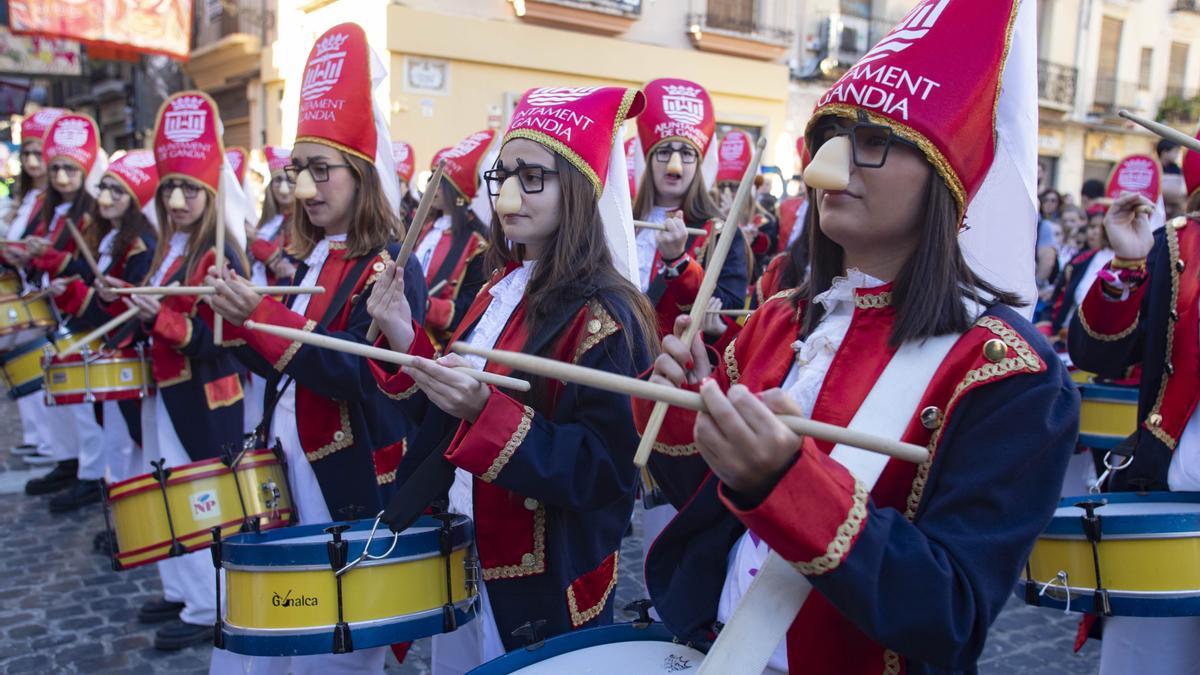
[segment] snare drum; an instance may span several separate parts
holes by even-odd
[[[299,526],[271,532],[236,535],[220,543],[220,558],[224,576],[225,612],[219,607],[222,647],[235,653],[257,656],[286,656],[339,653],[403,642],[446,632],[473,619],[478,584],[477,563],[468,556],[473,531],[469,517],[454,515],[442,520],[427,515],[398,535],[372,520]],[[339,577],[334,573],[365,554],[371,553]]]
[[[1105,598],[1113,615],[1154,617],[1200,616],[1200,493],[1127,493],[1123,492],[1064,498],[1046,530],[1040,535],[1029,558],[1028,570],[1018,589],[1029,604],[1104,615]],[[1085,505],[1093,510],[1096,526],[1089,525]],[[1099,535],[1094,544],[1089,531]]]
[[[0,271],[0,296],[19,295],[22,293],[23,285],[20,276],[16,272],[9,270]]]
[[[57,325],[55,315],[48,298],[43,295],[30,299],[25,299],[16,295],[2,295],[0,299],[0,350],[9,350],[42,336],[50,329]]]
[[[692,673],[697,672],[706,655],[688,646],[674,643],[672,634],[660,623],[643,624],[623,623],[566,633],[547,640],[538,647],[515,650],[470,671],[470,675],[558,675],[564,673],[615,673],[625,675]]]
[[[1137,412],[1139,389],[1134,387],[1094,384],[1080,384],[1079,388],[1082,400],[1080,418],[1079,444],[1088,447],[1102,449],[1109,449],[1114,447],[1135,431],[1138,423]]]
[[[125,348],[105,349],[97,342],[80,351],[66,356],[48,355],[44,364],[45,376],[45,399],[47,405],[64,405],[133,399],[141,399],[153,391],[151,365],[141,344]]]
[[[158,471],[108,485],[106,502],[117,543],[114,559],[115,569],[126,569],[165,559],[170,556],[206,548],[212,544],[211,529],[220,525],[224,536],[255,528],[264,530],[282,527],[291,523],[292,507],[285,468],[271,449],[245,451],[233,472],[220,457],[166,469],[161,481]]]
[[[53,347],[48,337],[42,336],[6,352],[0,353],[0,378],[8,388],[7,396],[14,400],[41,390],[43,386],[43,357],[46,352],[53,352]]]

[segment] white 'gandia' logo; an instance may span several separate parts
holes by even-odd
[[[142,169],[154,166],[155,162],[152,151],[132,151],[125,155],[123,162],[126,166]]]
[[[534,106],[556,106],[576,101],[598,90],[600,87],[548,87],[531,90],[526,97],[527,104]]]
[[[393,152],[393,161],[398,164],[402,163],[408,159],[409,153],[407,144],[401,143],[394,143],[392,148]]]
[[[63,147],[77,148],[85,145],[88,139],[89,124],[85,120],[77,118],[60,119],[54,128],[53,144]]]
[[[926,0],[917,6],[881,41],[859,60],[858,65],[864,64],[888,57],[891,54],[903,51],[925,36],[935,24],[950,0]]]
[[[163,130],[167,139],[175,143],[182,143],[194,141],[203,135],[206,127],[208,111],[202,107],[204,99],[198,96],[183,96],[173,100],[168,110],[164,113]]]
[[[439,157],[450,159],[462,157],[470,153],[476,149],[490,138],[491,134],[480,131],[472,134],[455,146],[444,151]]]
[[[315,47],[314,55],[310,60],[305,72],[301,90],[301,98],[306,101],[311,101],[321,97],[335,86],[340,78],[347,53],[341,46],[350,38],[348,34],[339,33],[327,36],[318,42]]]
[[[32,119],[35,125],[46,128],[66,113],[61,109],[49,108],[40,110],[33,114]]]
[[[684,124],[698,125],[703,122],[705,114],[705,102],[700,98],[701,88],[684,85],[664,85],[665,94],[662,99],[664,113],[673,120]]]

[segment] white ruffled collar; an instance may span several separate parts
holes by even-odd
[[[813,299],[813,303],[820,303],[825,306],[826,313],[830,313],[842,303],[853,303],[855,296],[855,291],[862,288],[873,288],[881,286],[888,282],[875,278],[861,271],[857,268],[849,268],[844,276],[835,277],[829,289],[819,294]]]

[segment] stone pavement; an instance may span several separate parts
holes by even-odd
[[[92,537],[103,528],[103,513],[97,505],[66,516],[50,516],[47,497],[33,498],[23,495],[23,482],[37,473],[30,472],[22,459],[7,451],[21,436],[16,404],[0,398],[0,531],[5,532],[0,560],[0,673],[157,673],[186,674],[207,672],[211,647],[196,647],[177,653],[157,652],[152,646],[154,627],[136,623],[137,608],[145,601],[161,594],[160,581],[153,565],[119,573],[112,571],[106,558],[91,551]],[[1097,669],[1099,647],[1091,642],[1078,656],[1070,652],[1077,617],[1025,606],[1015,599],[1010,602],[993,629],[980,665],[982,674],[1094,673]],[[634,534],[623,545],[616,604],[618,621],[634,618],[619,609],[642,596],[640,518],[635,519]],[[403,666],[389,656],[388,672],[406,675],[429,674],[429,639],[417,641]]]

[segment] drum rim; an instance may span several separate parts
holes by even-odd
[[[263,638],[280,637],[305,637],[332,633],[337,625],[331,624],[298,628],[250,628],[237,625],[223,619],[223,632],[229,635],[236,635],[242,637],[259,637]],[[435,615],[440,617],[443,610],[441,604],[439,606],[417,612],[366,621],[348,622],[351,631],[358,629],[379,628],[398,623],[424,619]],[[479,595],[475,594],[452,604],[456,611],[467,613],[471,605],[475,604]],[[330,571],[327,564],[325,570]]]
[[[142,489],[158,488],[158,482],[153,477],[153,472],[147,472],[121,481],[107,484],[107,489],[109,497],[107,501],[111,504],[136,494],[140,494],[143,490],[123,494],[121,491],[136,483],[149,479],[149,485]],[[247,468],[256,468],[262,466],[282,465],[272,449],[266,448],[257,448],[247,452],[243,457],[243,463],[249,460],[261,458],[265,460]],[[233,471],[224,464],[222,457],[213,457],[206,459],[167,468],[174,473],[187,469],[204,467],[210,465],[219,465],[225,471]],[[200,474],[195,476],[188,476],[186,481],[178,480],[174,481],[169,475],[166,484],[170,486],[223,474],[218,470],[217,472]],[[270,458],[262,457],[269,454]]]
[[[561,634],[548,639],[535,649],[520,649],[509,652],[470,671],[467,675],[503,675],[575,651],[592,647],[629,642],[663,642],[685,646],[701,651],[695,647],[680,643],[663,623],[657,622],[641,625],[635,622],[625,622],[590,628]]]
[[[1103,536],[1115,539],[1163,539],[1187,537],[1192,533],[1200,534],[1200,511],[1185,513],[1124,514],[1118,515],[1099,513]],[[1200,493],[1164,492],[1147,493],[1121,492],[1066,497],[1061,499],[1057,508],[1072,508],[1074,512],[1064,515],[1054,515],[1038,538],[1085,540],[1080,518],[1085,512],[1075,504],[1084,501],[1103,501],[1107,504],[1152,504],[1156,503],[1179,504],[1200,504]]]
[[[324,529],[333,525],[351,524],[353,531],[369,530],[375,519],[361,519],[356,521],[340,521],[307,525],[299,525],[268,532],[238,534],[223,540],[221,552],[221,565],[276,570],[312,566],[328,569],[327,538],[303,543],[287,543],[278,541],[324,534]],[[423,532],[406,534],[401,533],[394,549],[381,562],[427,553],[438,554],[441,522],[431,516],[422,516],[411,526],[430,528]],[[456,513],[451,525],[451,550],[457,550],[470,544],[473,536],[473,524],[470,518]],[[384,527],[372,543],[373,553],[383,553],[391,544],[391,532]],[[363,551],[365,539],[348,540],[347,559],[357,558]]]
[[[145,364],[148,373],[151,365],[148,358],[143,357],[131,358],[124,356],[100,356],[86,363],[89,368],[108,365],[119,365],[123,363],[132,363]],[[52,355],[45,369],[69,367],[76,368],[84,366],[83,353],[76,352],[65,356],[58,354]],[[115,354],[125,350],[135,351],[131,348],[119,348],[110,351]]]
[[[1137,402],[1139,397],[1140,387],[1090,383],[1077,383],[1082,402],[1092,401],[1096,402],[1109,401],[1118,403]]]
[[[30,354],[49,344],[52,344],[48,336],[42,335],[33,339],[18,346],[0,353],[0,367],[3,367],[19,358]]]

